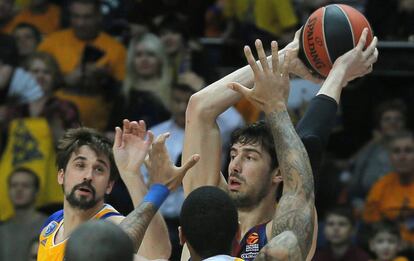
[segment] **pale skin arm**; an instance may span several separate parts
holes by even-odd
[[[310,162],[305,148],[296,132],[287,112],[286,103],[289,91],[289,72],[288,68],[292,55],[288,53],[285,61],[281,67],[277,55],[277,43],[272,41],[272,70],[268,65],[261,41],[257,39],[256,46],[263,70],[257,65],[249,48],[245,47],[245,54],[255,76],[255,86],[252,90],[235,83],[230,85],[231,88],[241,93],[252,103],[261,110],[264,111],[273,136],[281,175],[284,183],[283,194],[278,204],[272,224],[272,239],[267,247],[261,253],[257,259],[288,260],[300,260],[307,255],[311,248],[314,229],[314,194],[313,177]]]
[[[114,156],[120,175],[127,188],[135,209],[139,205],[147,192],[147,188],[141,176],[140,167],[143,163],[153,139],[153,134],[146,131],[145,121],[135,121],[123,120],[123,130],[118,127],[115,129]],[[171,244],[168,235],[168,230],[164,220],[160,213],[156,213],[149,226],[139,249],[138,254],[150,259],[163,258],[169,258],[171,253]],[[117,217],[117,220],[112,220],[118,223],[122,222],[123,218]],[[161,237],[159,235],[166,235]],[[147,140],[144,139],[148,136]]]
[[[197,163],[199,157],[198,155],[194,155],[180,167],[174,166],[169,158],[167,150],[165,147],[165,141],[169,134],[161,134],[153,144],[149,153],[149,157],[146,164],[150,177],[150,184],[163,184],[171,191],[173,191],[179,187],[186,172]],[[143,241],[147,228],[157,211],[156,207],[150,202],[141,202],[138,207],[125,218],[120,224],[120,225],[128,235],[138,249]],[[169,239],[168,233],[164,234],[156,234],[158,240]],[[159,245],[155,243],[154,249],[158,249]],[[149,257],[139,254],[147,259]]]
[[[217,81],[198,92],[192,96],[187,107],[186,118],[186,124],[183,154],[183,159],[188,158],[190,154],[199,153],[201,158],[199,163],[187,174],[183,181],[184,192],[186,196],[193,190],[200,186],[207,185],[218,186],[225,189],[227,184],[220,173],[221,161],[221,142],[219,129],[216,123],[216,119],[220,114],[240,100],[241,95],[226,87],[230,82],[237,82],[249,88],[253,87],[254,80],[252,71],[249,66],[245,66]],[[282,61],[287,50],[293,50],[294,54],[291,61],[289,71],[303,78],[316,82],[321,81],[312,76],[297,56],[299,41],[299,33],[297,33],[294,40],[282,50],[279,53],[279,57]]]

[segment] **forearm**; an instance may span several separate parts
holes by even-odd
[[[340,101],[340,99],[341,93],[344,86],[345,76],[345,71],[342,69],[338,67],[339,68],[333,68],[330,72],[328,76],[322,85],[317,95],[319,95],[323,94],[334,99],[338,105]]]
[[[138,252],[140,255],[150,259],[169,258],[171,251],[171,244],[168,235],[168,229],[164,220],[161,214],[157,212],[150,223],[143,238],[141,246]],[[142,201],[145,195],[148,191],[147,187],[141,177],[141,173],[139,170],[138,173],[133,173],[133,175],[123,175],[123,180],[127,188],[135,209],[137,208]],[[161,238],[160,235],[167,235]]]
[[[292,124],[285,105],[284,105],[266,114],[267,121],[270,126],[274,141],[278,160],[284,184],[283,194],[288,193],[302,194],[304,198],[311,199],[314,195],[314,186],[311,168],[308,156],[304,146],[296,132]]]
[[[133,242],[135,249],[135,253],[140,247],[141,243],[143,239],[148,226],[157,211],[156,207],[152,203],[148,202],[143,202],[133,211],[120,223],[120,227],[127,233]]]
[[[204,120],[216,120],[217,116],[236,103],[240,100],[241,96],[240,94],[228,88],[227,85],[232,82],[236,82],[249,88],[252,88],[254,83],[253,73],[249,65],[246,65],[215,82],[193,95],[190,100],[189,107],[198,112],[199,116]],[[286,50],[283,49],[279,51],[279,60],[283,60]],[[269,66],[271,66],[270,56],[269,58],[268,56]]]

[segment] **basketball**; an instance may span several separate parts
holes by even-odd
[[[350,50],[354,48],[357,44],[364,28],[367,27],[369,31],[365,48],[371,43],[373,36],[371,27],[364,15],[354,8],[347,5],[339,4],[332,4],[320,8],[312,13],[301,30],[300,39],[299,57],[310,70],[321,77],[326,78],[333,64],[338,57]]]

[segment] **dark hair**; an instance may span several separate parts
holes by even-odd
[[[61,169],[65,170],[72,153],[77,151],[81,146],[86,145],[90,147],[97,155],[103,155],[109,158],[110,164],[110,180],[115,181],[119,176],[118,170],[115,163],[112,150],[112,143],[109,139],[93,129],[84,127],[79,127],[81,128],[70,129],[66,131],[62,138],[58,141],[57,152],[57,158],[56,160],[58,169]]]
[[[227,193],[216,187],[210,186],[203,186],[191,192],[184,201],[181,211],[180,218],[180,222],[184,236],[196,253],[204,259],[219,254],[229,254],[232,246],[232,241],[236,234],[238,227],[238,215],[237,210],[233,202],[230,198]]]
[[[160,17],[158,23],[156,23],[156,30],[159,35],[163,33],[165,31],[169,31],[181,34],[183,38],[184,41],[187,41],[189,37],[188,26],[186,18],[183,16],[175,14],[171,14]]]
[[[35,186],[36,191],[39,191],[40,185],[40,181],[38,175],[32,170],[28,168],[24,167],[20,167],[13,169],[13,170],[8,177],[8,184],[10,187],[12,177],[17,173],[25,173],[32,177],[34,188]]]
[[[278,167],[278,162],[275,148],[274,141],[271,131],[267,124],[263,121],[259,121],[248,125],[234,131],[231,136],[231,146],[237,143],[240,143],[244,145],[249,144],[257,144],[262,146],[266,152],[270,155],[271,159],[271,171],[277,167]]]
[[[389,142],[388,140],[388,144],[389,148],[396,140],[402,139],[409,138],[413,140],[414,140],[414,136],[412,132],[410,131],[404,130],[402,130],[398,132],[391,136]]]
[[[399,225],[394,222],[390,220],[384,220],[377,222],[370,225],[369,230],[369,238],[372,239],[378,234],[384,232],[394,235],[398,238],[401,238],[400,231],[398,226]]]
[[[347,205],[339,205],[341,206],[337,206],[327,211],[325,215],[325,220],[331,215],[335,215],[339,216],[344,217],[350,222],[352,226],[354,226],[356,222],[353,212],[351,207]]]
[[[400,112],[403,117],[404,122],[406,121],[407,107],[405,103],[402,100],[398,99],[393,99],[395,100],[391,100],[385,101],[378,105],[379,106],[375,109],[374,116],[376,126],[379,127],[380,125],[381,119],[384,113],[392,110]]]
[[[115,260],[124,261],[132,261],[134,250],[132,241],[124,231],[119,226],[108,221],[100,220],[96,220],[92,221],[88,221],[77,228],[73,233],[68,240],[65,252],[65,261],[111,261]]]
[[[18,51],[16,43],[14,37],[0,33],[0,63],[2,63],[10,65],[14,67],[17,66],[18,60]]]
[[[23,68],[27,71],[30,71],[30,68],[33,62],[37,60],[41,60],[46,66],[49,71],[50,71],[52,76],[52,80],[53,90],[55,90],[59,88],[63,85],[63,77],[58,63],[54,57],[50,54],[45,52],[35,52],[31,54],[24,60],[23,64]]]
[[[40,43],[42,39],[42,37],[41,33],[37,27],[31,24],[22,22],[23,23],[16,24],[18,25],[14,28],[13,33],[20,29],[27,29],[31,30],[38,44],[39,43]]]
[[[101,5],[101,0],[70,0],[69,6],[70,5],[71,5],[75,3],[85,4],[89,5],[93,5],[95,9],[98,13],[101,13],[101,9],[100,11]]]

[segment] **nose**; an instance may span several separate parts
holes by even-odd
[[[241,157],[237,156],[232,160],[231,161],[229,165],[230,173],[231,176],[231,173],[241,173],[242,169],[240,162],[240,158]]]
[[[93,170],[92,168],[90,169],[85,172],[84,181],[89,180],[91,180],[93,176]]]

